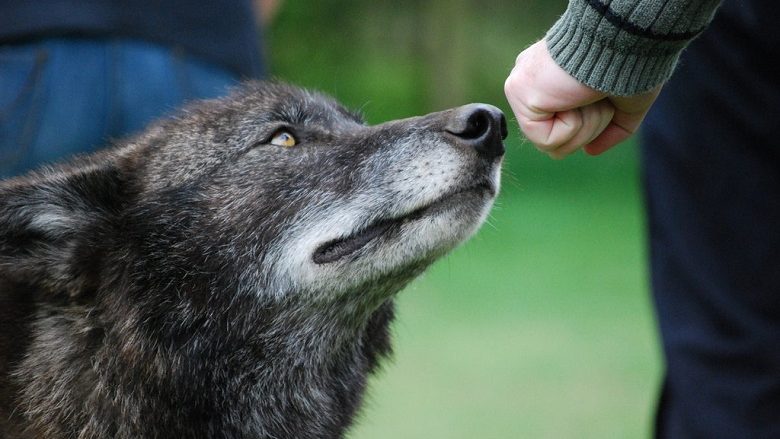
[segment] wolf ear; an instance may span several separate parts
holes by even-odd
[[[126,199],[123,180],[114,161],[104,155],[102,159],[96,157],[79,160],[70,166],[42,172],[0,182],[0,278],[37,287],[52,293],[66,292],[73,296],[93,287],[98,273],[102,241]]]

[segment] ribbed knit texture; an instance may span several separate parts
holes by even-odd
[[[570,0],[568,8],[546,35],[546,41],[551,55],[560,66],[581,82],[596,89],[615,95],[633,95],[647,91],[664,82],[669,78],[684,47],[709,24],[720,1],[711,0]]]

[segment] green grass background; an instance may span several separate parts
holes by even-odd
[[[502,190],[488,222],[473,239],[442,260],[400,294],[398,318],[394,325],[395,356],[373,380],[360,418],[348,437],[352,439],[420,438],[649,438],[661,366],[648,290],[642,205],[635,146],[631,141],[596,159],[581,154],[556,162],[538,152],[513,129],[507,142]],[[565,0],[427,1],[287,0],[266,35],[271,74],[283,80],[328,92],[352,108],[362,110],[370,123],[415,115],[472,102],[489,102],[511,114],[503,96],[503,82],[518,52],[543,34],[565,7]]]

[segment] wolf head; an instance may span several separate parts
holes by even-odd
[[[381,299],[473,233],[485,218],[499,187],[499,171],[506,128],[502,113],[488,105],[470,105],[430,115],[370,126],[329,98],[281,84],[252,83],[236,91],[229,99],[203,103],[149,129],[146,133],[110,151],[2,183],[0,187],[0,274],[57,293],[68,291],[72,296],[103,286],[107,259],[143,265],[155,272],[168,271],[158,278],[170,283],[192,276],[236,293],[278,299],[295,295],[322,302],[370,285]]]
[[[280,84],[250,83],[221,100],[200,103],[112,149],[0,183],[0,318],[0,420],[0,436],[31,430],[30,437],[340,437],[358,407],[367,376],[389,349],[388,324],[393,314],[392,295],[435,260],[472,234],[485,218],[497,192],[506,126],[499,109],[479,104],[369,127],[330,98]]]

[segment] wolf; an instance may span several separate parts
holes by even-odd
[[[371,126],[328,96],[281,83],[250,82],[226,98],[198,103],[109,149],[0,183],[0,437],[9,439],[52,438],[342,438],[360,406],[367,378],[391,352],[389,325],[393,319],[395,294],[436,260],[473,234],[485,219],[498,192],[506,129],[503,113],[492,105],[472,104],[432,114]]]

